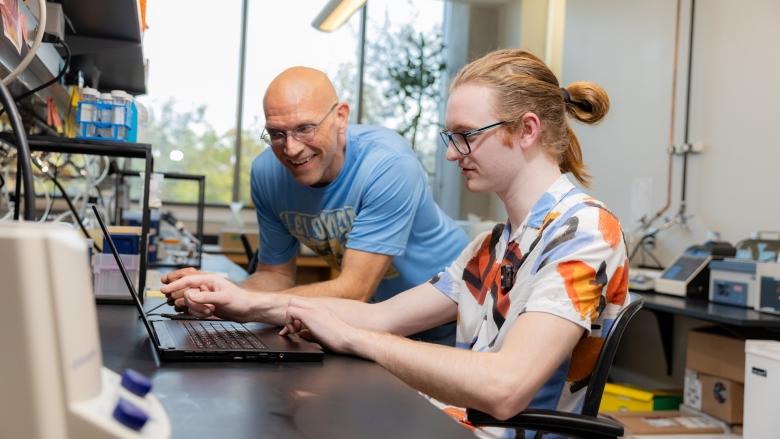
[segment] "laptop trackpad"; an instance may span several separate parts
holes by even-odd
[[[270,350],[279,351],[299,351],[306,352],[311,351],[320,352],[321,348],[318,344],[305,340],[297,335],[280,336],[278,333],[282,328],[266,324],[258,323],[244,323],[243,326],[258,337],[267,345]]]
[[[165,325],[166,321],[152,321],[151,323],[158,337],[161,350],[162,349],[168,349],[175,348],[176,344],[175,340],[173,336],[169,330],[168,325]]]

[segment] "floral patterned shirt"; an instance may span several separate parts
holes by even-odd
[[[602,335],[607,333],[619,311],[628,303],[628,259],[622,230],[618,219],[600,203],[573,186],[566,176],[561,176],[535,204],[519,228],[512,230],[509,223],[496,225],[492,232],[483,233],[471,242],[450,266],[430,281],[440,291],[458,304],[456,347],[482,352],[499,351],[516,318],[526,312],[542,312],[555,315],[583,327],[587,332],[576,346],[570,358],[560,366],[532,400],[530,407],[575,412],[580,412],[588,380],[603,342]],[[492,437],[515,437],[513,429],[480,429],[482,434]]]

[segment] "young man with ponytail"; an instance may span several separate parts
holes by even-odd
[[[601,345],[601,336],[627,302],[628,263],[621,225],[603,204],[576,188],[565,174],[569,173],[586,188],[589,180],[578,141],[568,118],[591,124],[600,121],[609,110],[609,98],[602,88],[590,82],[576,82],[562,89],[550,69],[535,56],[522,50],[499,50],[465,65],[451,84],[443,140],[448,160],[458,163],[470,192],[495,192],[507,208],[508,220],[472,241],[449,267],[427,282],[376,305],[329,298],[313,299],[248,293],[218,276],[191,275],[163,288],[189,289],[185,295],[189,310],[201,316],[215,315],[239,321],[261,321],[285,326],[280,334],[304,332],[335,352],[354,354],[375,361],[410,385],[445,405],[475,408],[504,420],[529,407],[576,411],[581,403],[588,375]],[[413,341],[400,337],[457,320],[457,342],[454,348]],[[482,430],[485,435],[506,433]]]

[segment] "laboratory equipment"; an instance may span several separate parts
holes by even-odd
[[[78,118],[79,122],[81,125],[81,135],[87,137],[95,137],[97,134],[96,122],[98,121],[98,111],[97,104],[100,94],[96,89],[87,87],[81,90],[81,98],[79,103]]]
[[[100,96],[98,108],[98,118],[100,122],[98,126],[98,133],[99,137],[106,139],[114,138],[113,119],[113,101],[111,93],[102,93]]]
[[[115,127],[115,135],[117,140],[121,140],[123,141],[127,139],[127,132],[129,125],[128,121],[129,117],[130,106],[134,98],[129,94],[122,90],[112,90],[111,93],[113,105],[113,115],[112,122]]]
[[[765,340],[747,340],[745,344],[745,370],[743,438],[766,438],[777,437],[777,433],[780,429],[780,419],[777,415],[777,406],[770,401],[776,401],[777,396],[780,392],[780,342]]]
[[[79,126],[79,137],[92,140],[135,141],[135,132],[131,133],[133,126],[137,123],[133,97],[129,94],[122,90],[114,90],[110,93],[101,93],[97,90],[86,87],[81,90],[81,99],[78,106],[77,119]]]
[[[719,261],[715,260],[710,262],[710,272],[709,299],[713,302],[753,308],[757,305],[759,292],[759,280],[757,280],[757,274],[759,263],[751,260],[729,259]]]
[[[729,243],[720,241],[709,241],[702,245],[691,246],[672,264],[666,268],[659,278],[655,280],[655,292],[681,296],[696,299],[707,299],[710,275],[709,264],[711,260],[734,256],[736,252],[735,248]]]
[[[778,261],[778,257],[780,257],[780,232],[759,231],[752,234],[751,238],[738,242],[736,246],[737,249],[736,258],[743,259],[747,259],[762,262]]]
[[[96,311],[90,280],[87,250],[84,240],[74,230],[56,224],[8,223],[0,224],[0,293],[3,298],[4,322],[0,337],[3,354],[0,370],[3,390],[0,394],[0,437],[33,439],[66,438],[167,438],[171,435],[169,418],[158,400],[152,393],[150,380],[135,371],[127,370],[121,376],[102,366],[102,355],[98,335]]]
[[[636,291],[653,291],[655,286],[655,281],[659,278],[663,271],[661,269],[641,267],[636,268],[632,267],[629,271],[629,289]]]
[[[763,263],[761,272],[759,273],[757,281],[759,282],[759,293],[758,302],[755,307],[756,310],[771,313],[780,314],[780,263]]]

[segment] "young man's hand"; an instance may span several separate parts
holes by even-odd
[[[351,326],[339,318],[327,308],[304,298],[292,298],[288,305],[285,327],[280,331],[280,335],[299,334],[306,338],[311,338],[335,352],[341,353],[356,354],[356,340],[366,331]]]

